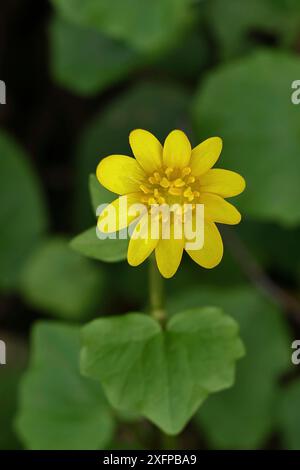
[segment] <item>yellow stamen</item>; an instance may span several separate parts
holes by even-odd
[[[159,183],[161,179],[161,175],[157,172],[155,172],[154,175],[155,180]]]
[[[190,167],[184,167],[178,174],[178,171],[171,167],[167,167],[162,171],[156,171],[148,178],[149,186],[147,183],[139,186],[142,192],[150,196],[147,201],[149,205],[158,204],[164,204],[168,199],[166,192],[173,196],[183,196],[190,202],[201,194],[196,190],[194,193],[190,185],[194,183],[196,179],[191,173],[192,171]]]
[[[187,184],[194,183],[195,181],[195,177],[193,176],[189,176],[187,180]]]
[[[169,167],[167,167],[165,171],[165,173],[167,176],[169,178],[173,171],[173,168]]]
[[[159,204],[165,204],[165,202],[166,202],[164,197],[159,197],[158,200]]]
[[[188,187],[184,192],[184,194],[183,192],[184,197],[188,198],[189,201],[192,201],[194,199],[194,195],[190,187]]]
[[[141,186],[140,184],[140,189],[146,194],[152,193],[152,190],[146,186],[142,184]]]
[[[182,194],[182,190],[181,188],[171,187],[170,187],[168,191],[169,193],[170,194],[176,196],[178,196]]]
[[[189,167],[185,167],[181,170],[181,174],[183,178],[184,177],[190,174],[191,172],[191,168]]]
[[[151,197],[148,199],[148,204],[152,205],[157,204],[157,202],[155,198]]]
[[[166,177],[163,177],[161,181],[160,180],[160,184],[163,188],[167,189],[170,185],[170,183]]]

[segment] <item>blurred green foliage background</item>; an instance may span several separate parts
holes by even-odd
[[[7,85],[7,104],[0,107],[0,338],[7,342],[7,366],[0,366],[0,449],[92,449],[177,447],[181,448],[238,449],[275,448],[300,449],[300,378],[298,368],[291,364],[291,341],[300,337],[300,203],[300,107],[291,103],[291,83],[300,78],[300,2],[295,0],[53,0],[2,0],[0,23],[0,77]],[[99,384],[81,377],[78,371],[79,331],[81,325],[95,317],[143,309],[147,303],[147,268],[131,268],[125,263],[103,263],[84,258],[70,248],[69,239],[96,222],[90,201],[89,179],[101,157],[115,153],[129,154],[128,133],[135,127],[148,129],[162,139],[175,127],[185,130],[194,145],[208,137],[219,134],[225,142],[219,166],[240,172],[247,180],[247,190],[235,201],[244,216],[241,226],[224,231],[226,246],[223,263],[212,271],[205,271],[186,259],[174,278],[167,283],[169,313],[186,307],[209,305],[220,306],[238,321],[248,354],[238,363],[236,382],[233,388],[210,397],[184,431],[170,443],[153,426],[137,416],[119,414],[109,406]]]

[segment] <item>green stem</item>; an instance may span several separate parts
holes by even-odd
[[[150,310],[151,316],[164,325],[166,318],[166,314],[164,298],[164,281],[157,267],[156,262],[154,255],[149,257],[149,288],[150,306]]]
[[[161,435],[161,446],[162,450],[175,450],[179,449],[177,436],[172,435],[168,435],[162,432]]]

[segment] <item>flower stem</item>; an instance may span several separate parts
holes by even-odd
[[[165,307],[164,284],[164,280],[159,271],[156,263],[155,256],[152,254],[149,258],[149,289],[150,311],[151,316],[158,321],[163,328],[165,326],[167,319],[167,315]],[[178,448],[178,444],[176,436],[170,436],[160,431],[161,449],[166,450],[173,450]]]
[[[164,450],[175,450],[179,449],[178,440],[177,436],[172,435],[168,435],[162,432],[161,433],[161,449]]]
[[[150,310],[151,316],[164,325],[166,318],[166,314],[164,298],[164,281],[157,267],[156,262],[154,255],[151,255],[149,259],[149,290]]]

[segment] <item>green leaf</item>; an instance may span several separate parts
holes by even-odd
[[[32,337],[32,355],[28,371],[24,377],[20,392],[20,408],[17,420],[17,427],[19,434],[27,448],[37,450],[70,450],[101,449],[107,446],[112,437],[114,427],[111,413],[98,383],[89,379],[83,378],[78,372],[78,360],[80,343],[78,327],[46,322],[36,324],[33,330]]]
[[[171,434],[179,433],[209,394],[231,386],[234,380],[235,361],[243,355],[243,346],[238,337],[238,325],[220,310],[215,308],[202,308],[179,313],[168,322],[166,329],[162,330],[159,324],[149,316],[132,312],[124,316],[95,320],[83,328],[83,347],[81,355],[81,370],[86,375],[100,380],[110,402],[115,408],[126,409],[139,413],[153,422],[165,432]]]
[[[277,308],[264,299],[253,288],[242,287],[224,288],[206,287],[202,289],[197,288],[180,293],[172,298],[169,307],[172,313],[184,308],[205,305],[212,301],[219,307],[230,313],[240,326],[240,333],[246,349],[247,354],[237,366],[236,381],[232,388],[212,397],[202,407],[196,417],[201,429],[206,435],[214,448],[253,449],[262,446],[275,426],[277,400],[279,391],[278,378],[290,368],[290,345],[286,322]]]
[[[112,154],[132,155],[129,145],[129,133],[136,128],[143,128],[152,132],[163,141],[170,131],[175,128],[185,129],[191,135],[188,115],[190,103],[188,94],[181,88],[169,83],[145,83],[137,84],[115,99],[105,112],[101,112],[89,125],[80,140],[77,153],[77,163],[76,167],[77,177],[76,199],[77,205],[77,225],[82,229],[93,224],[94,219],[87,209],[89,205],[89,196],[86,183],[89,175],[95,173],[97,165],[102,158]]]
[[[142,62],[141,55],[129,47],[119,42],[109,38],[93,30],[73,24],[58,17],[54,17],[50,25],[51,69],[54,79],[63,86],[76,93],[84,95],[94,94],[103,90],[123,78],[127,78],[132,71]]]
[[[300,380],[297,379],[286,386],[282,391],[281,398],[278,405],[278,424],[283,442],[284,448],[290,450],[300,450]]]
[[[92,203],[92,207],[96,215],[97,209],[98,207],[103,204],[108,204],[118,197],[118,196],[112,193],[102,186],[99,182],[94,174],[91,174],[89,178],[89,187],[90,195]]]
[[[297,181],[300,170],[299,150],[300,146],[300,131],[299,108],[291,103],[291,84],[299,74],[300,58],[287,54],[263,51],[255,53],[251,57],[220,69],[210,74],[204,86],[200,88],[196,97],[194,112],[199,138],[205,138],[211,135],[220,135],[224,141],[224,149],[218,166],[240,172],[246,178],[247,188],[238,200],[242,212],[254,218],[269,221],[275,221],[285,224],[294,225],[300,222],[300,206],[298,202],[300,195],[300,186]]]
[[[55,316],[74,320],[88,317],[95,312],[97,306],[104,292],[104,276],[101,267],[95,265],[91,262],[73,251],[69,246],[68,242],[63,239],[55,238],[44,242],[43,244],[39,246],[29,259],[22,273],[21,286],[26,301],[36,308],[50,313]]]
[[[0,289],[9,290],[17,287],[19,279],[20,272],[27,257],[44,232],[46,225],[46,216],[44,204],[39,184],[30,165],[28,158],[14,141],[1,131],[0,134],[0,224],[1,228],[0,243]]]
[[[129,239],[124,239],[114,238],[98,239],[96,232],[96,227],[92,227],[74,238],[71,242],[71,247],[79,253],[91,258],[106,262],[117,262],[126,259]],[[115,237],[119,237],[117,233]]]
[[[181,33],[186,26],[190,19],[190,0],[153,0],[150,2],[147,0],[114,0],[114,2],[107,0],[84,0],[52,0],[53,4],[61,15],[78,24],[93,28],[98,31],[106,34],[115,39],[120,39],[137,48],[143,50],[155,50],[164,48],[174,41]]]
[[[95,226],[75,237],[71,242],[71,247],[76,251],[88,257],[106,262],[116,262],[125,260],[127,256],[128,242],[129,242],[128,238],[125,239],[119,238],[119,233],[114,234],[115,238],[108,238],[102,239],[98,238],[97,233],[96,226]],[[91,174],[89,178],[89,187],[90,195],[94,212],[96,213],[100,204],[108,204],[118,197],[103,187],[98,181],[95,175]]]

